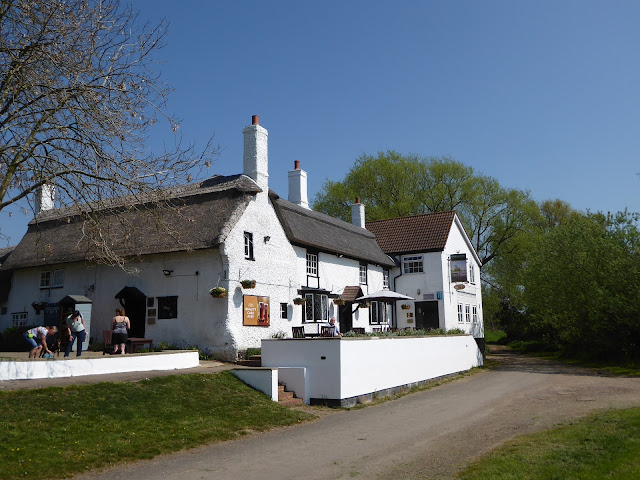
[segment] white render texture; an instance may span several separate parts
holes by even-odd
[[[0,380],[17,380],[55,378],[140,371],[167,370],[193,368],[199,366],[199,356],[197,350],[188,352],[183,352],[143,355],[136,355],[116,356],[100,358],[64,360],[38,360],[24,361],[0,360]]]
[[[261,368],[240,368],[231,370],[232,374],[242,381],[271,398],[273,401],[278,402],[278,369],[265,368]]]
[[[307,172],[300,169],[295,169],[288,172],[288,201],[307,209],[309,209],[307,187]]]
[[[267,367],[305,367],[308,379],[308,394],[301,395],[288,385],[300,398],[342,400],[427,380],[450,374],[464,371],[483,364],[483,357],[473,337],[469,335],[421,337],[316,338],[312,339],[262,340],[262,366]],[[384,359],[375,363],[375,368],[371,368],[371,359]]]
[[[36,190],[35,199],[35,213],[37,214],[44,211],[50,210],[54,208],[55,190],[55,185],[49,184],[48,183],[43,185]]]
[[[263,191],[264,197],[268,192],[268,134],[267,130],[259,125],[251,125],[243,128],[244,141],[243,160],[244,174],[253,179]]]
[[[365,208],[364,204],[360,203],[355,203],[351,205],[352,217],[352,224],[365,229]]]

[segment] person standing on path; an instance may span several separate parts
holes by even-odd
[[[78,337],[77,352],[77,357],[81,357],[82,345],[86,339],[86,326],[83,317],[77,309],[75,312],[67,317],[67,322],[68,332],[70,339],[65,351],[64,357],[69,357],[74,342]]]
[[[112,320],[112,343],[114,346],[113,354],[125,354],[125,347],[128,337],[128,331],[130,328],[130,320],[125,314],[124,309],[118,308],[116,311],[116,316]]]

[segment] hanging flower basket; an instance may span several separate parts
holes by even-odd
[[[34,309],[36,312],[36,314],[40,314],[41,311],[44,310],[47,305],[47,302],[34,302],[31,304]]]
[[[296,305],[304,305],[306,302],[305,298],[298,297],[293,299],[293,303]]]
[[[410,309],[410,305],[406,304],[402,304],[401,307],[401,309],[405,310],[409,310]]]
[[[256,284],[256,280],[244,280],[240,281],[241,284],[244,289],[251,289],[255,288]]]
[[[346,301],[342,298],[335,298],[334,300],[333,298],[333,303],[336,305],[342,306],[345,305]]]
[[[362,302],[364,303],[360,303],[360,308],[370,308],[370,302]]]
[[[227,297],[227,293],[228,293],[227,289],[223,287],[215,287],[211,289],[210,290],[209,292],[213,298],[223,298]]]

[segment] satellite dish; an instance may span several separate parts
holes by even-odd
[[[456,284],[455,286],[454,284],[454,289],[457,290],[461,290],[465,288],[465,285],[463,284]]]

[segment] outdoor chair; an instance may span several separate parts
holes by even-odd
[[[335,326],[322,326],[321,329],[321,337],[333,337],[335,333]]]
[[[303,325],[298,327],[292,327],[292,332],[293,338],[305,338],[305,333]]]
[[[351,331],[357,334],[365,334],[365,328],[363,327],[355,327],[351,329]]]
[[[112,330],[103,330],[104,339],[104,343],[103,354],[104,356],[107,352],[111,354],[113,352],[112,335]]]

